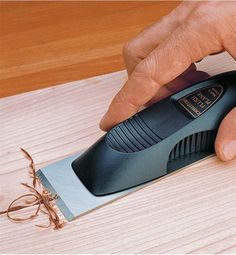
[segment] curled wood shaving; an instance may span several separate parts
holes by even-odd
[[[36,212],[28,217],[24,218],[13,217],[10,215],[10,211],[12,212],[13,210],[9,210],[9,208],[12,208],[12,205],[19,200],[25,197],[36,197],[34,198],[38,199],[36,195],[32,194],[26,194],[24,195],[23,195],[13,200],[10,204],[6,212],[7,213],[7,217],[12,220],[15,221],[19,222],[24,221],[35,218],[37,216],[40,209],[40,204],[42,203],[29,203],[28,199],[26,202],[29,205],[24,206],[24,208],[29,207],[33,205],[39,204],[38,205]]]
[[[30,167],[29,165],[30,169],[30,174],[33,180],[33,186],[36,187],[36,182],[37,184],[38,179],[36,175],[36,168],[32,157],[31,156],[25,149],[21,148],[21,150],[27,157],[30,161]]]
[[[0,212],[0,214],[6,213],[8,218],[12,221],[19,222],[28,221],[26,220],[31,220],[38,216],[39,212],[47,215],[50,222],[46,225],[35,225],[42,228],[48,228],[53,225],[53,229],[59,229],[63,227],[65,223],[61,221],[56,211],[54,201],[56,197],[52,197],[50,193],[45,190],[40,190],[36,188],[41,185],[38,178],[36,174],[36,168],[33,159],[29,153],[25,149],[21,148],[21,150],[26,156],[30,161],[30,175],[32,179],[32,186],[26,183],[22,183],[20,184],[29,189],[30,193],[25,194],[13,200],[8,207],[6,211]],[[36,210],[33,214],[28,217],[22,218],[11,216],[11,212],[15,211],[32,206],[36,206],[37,204]],[[17,202],[22,199],[28,197],[24,201],[25,205],[13,206]],[[45,209],[42,209],[42,205],[43,207]]]

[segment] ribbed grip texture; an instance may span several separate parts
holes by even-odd
[[[127,153],[140,151],[145,149],[161,141],[161,138],[151,130],[148,126],[137,113],[136,115],[129,119],[121,123],[112,129],[106,136],[106,141],[109,146],[115,150],[122,152],[127,152]]]
[[[214,143],[216,135],[216,132],[211,130],[212,131],[205,131],[193,134],[185,138],[176,144],[175,146],[172,150],[169,156],[169,162],[172,161],[188,156],[194,153],[205,152],[214,150]]]

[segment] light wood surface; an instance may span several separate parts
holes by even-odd
[[[212,157],[176,173],[126,197],[94,211],[68,224],[62,230],[42,229],[33,226],[38,223],[45,223],[46,219],[43,215],[32,221],[18,224],[9,222],[5,214],[0,216],[0,253],[158,253],[218,253],[231,253],[236,252],[236,160],[228,163],[224,163]],[[27,149],[35,160],[37,168],[41,167],[86,148],[96,140],[102,133],[98,128],[98,122],[112,97],[122,85],[126,78],[126,73],[122,71],[80,81],[69,83],[54,87],[5,98],[0,100],[1,117],[0,134],[0,211],[4,210],[13,199],[26,192],[19,183],[29,181],[28,168],[29,162],[18,148],[22,147]],[[199,68],[206,70],[212,75],[222,71],[236,69],[236,64],[234,60],[225,54],[212,56],[198,64]],[[34,207],[18,211],[20,217],[33,213]]]
[[[59,1],[55,2],[51,1],[10,1],[8,2],[0,1],[0,50],[1,54],[0,63],[0,97],[50,86],[97,75],[116,71],[124,69],[122,57],[122,48],[124,43],[130,39],[147,26],[168,13],[179,3],[175,1],[171,2],[167,1],[163,2],[105,2],[99,1],[95,2],[77,1]]]

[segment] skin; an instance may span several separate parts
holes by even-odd
[[[223,51],[227,51],[236,61],[236,2],[183,2],[168,15],[147,28],[139,34],[124,46],[124,58],[128,74],[128,80],[113,99],[108,110],[101,121],[100,126],[102,130],[107,131],[120,122],[132,116],[143,106],[151,104],[187,86],[192,83],[207,77],[207,74],[197,71],[194,63],[200,61],[209,54],[216,54]],[[219,128],[215,144],[216,153],[219,158],[224,161],[231,160],[236,154],[236,107],[224,118]]]

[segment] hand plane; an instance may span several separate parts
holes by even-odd
[[[71,220],[80,215],[140,188],[148,183],[188,165],[214,153],[214,142],[220,122],[236,104],[236,70],[215,76],[191,86],[164,99],[141,111],[113,128],[82,154],[78,154],[41,169],[37,173],[43,184],[53,195],[57,195],[56,203],[67,219]]]

